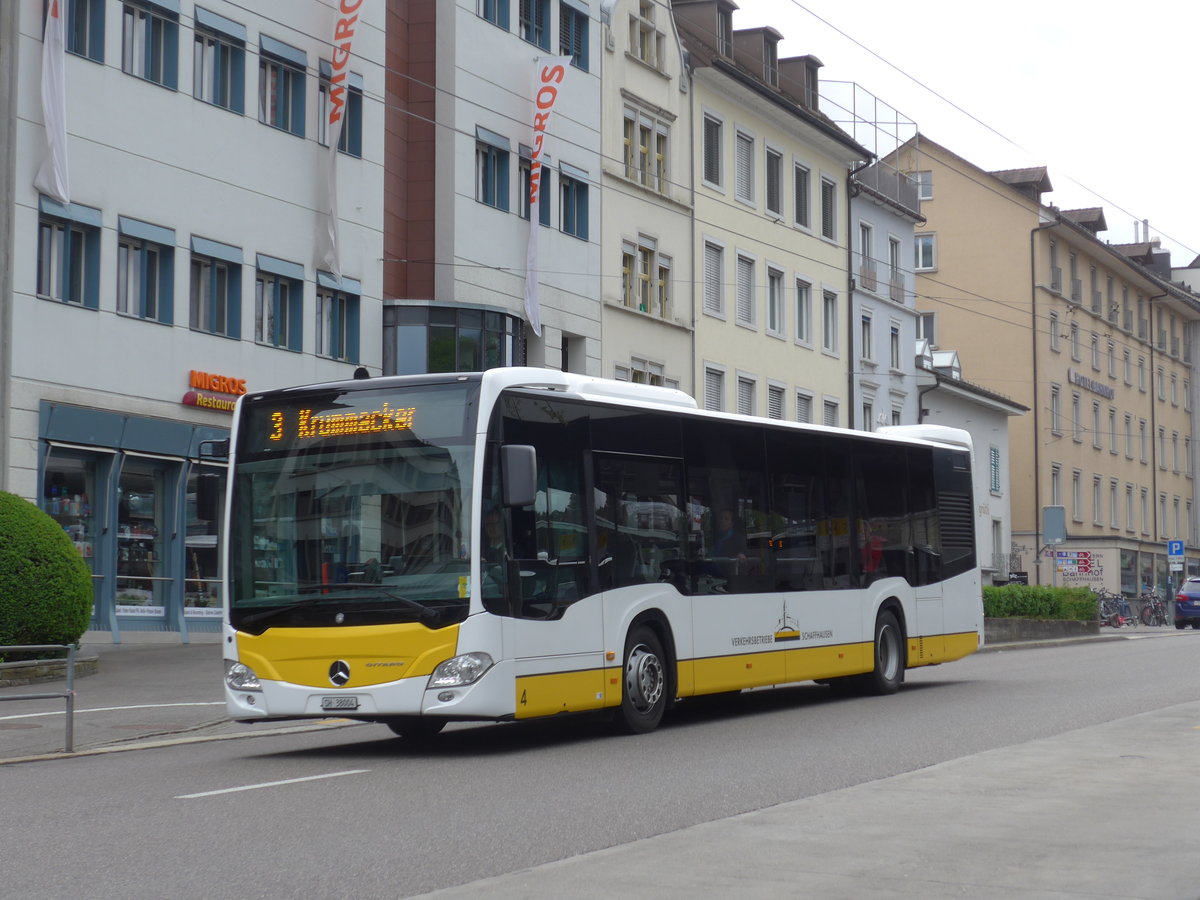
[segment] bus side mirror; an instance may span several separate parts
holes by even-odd
[[[512,507],[531,506],[535,501],[537,482],[537,469],[535,448],[530,445],[504,445],[500,447],[502,476],[502,499],[505,506]]]
[[[197,476],[196,487],[196,518],[201,520],[215,521],[218,517],[221,475],[213,473],[202,473]]]

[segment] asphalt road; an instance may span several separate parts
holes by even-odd
[[[453,726],[429,750],[404,747],[382,726],[360,725],[323,732],[236,740],[0,767],[2,895],[16,897],[404,897],[485,879],[807,798],[872,796],[830,793],[1017,745],[1200,701],[1200,632],[1132,640],[980,654],[946,667],[910,672],[907,686],[893,698],[834,698],[826,689],[811,685],[687,704],[653,735],[617,738],[587,719],[500,726]],[[1126,822],[1111,822],[1112,847],[1065,845],[1078,861],[1098,852],[1120,853]],[[864,832],[904,835],[904,818],[881,822],[875,813],[860,822]],[[1120,753],[1121,779],[1137,780],[1145,762]],[[979,798],[965,791],[952,815],[970,821]],[[526,886],[511,896],[557,896],[547,880],[544,891]],[[647,886],[646,895],[670,895],[665,884]],[[1177,858],[1180,873],[1193,866],[1187,851]],[[1191,763],[1181,768],[1196,795]],[[1138,740],[1126,722],[1123,740]]]

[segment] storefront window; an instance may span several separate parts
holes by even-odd
[[[189,472],[187,488],[187,516],[185,546],[185,574],[184,615],[198,618],[220,618],[222,611],[222,599],[220,594],[218,544],[220,513],[219,501],[223,498],[225,482],[225,470],[215,467],[193,466]]]
[[[121,471],[118,494],[116,608],[118,616],[161,617],[165,616],[171,581],[164,568],[165,494],[162,466],[146,460],[127,458]]]
[[[61,525],[87,563],[90,571],[95,574],[96,511],[93,507],[94,498],[98,497],[96,490],[96,465],[93,460],[53,450],[46,463],[42,502],[42,508]]]

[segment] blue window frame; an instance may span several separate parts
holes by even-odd
[[[305,74],[307,66],[307,57],[303,51],[263,35],[261,35],[259,97],[259,118],[261,122],[302,137],[305,133]]]
[[[37,294],[45,298],[93,309],[99,307],[99,268],[101,215],[99,210],[74,204],[64,205],[42,195],[39,200],[40,211],[38,245]]]
[[[577,9],[560,0],[560,54],[571,56],[573,65],[585,71],[588,71],[588,12]]]
[[[193,89],[195,98],[243,115],[245,106],[245,50],[246,30],[244,26],[198,7],[195,11],[196,24],[194,42],[193,73]]]
[[[509,0],[481,0],[480,9],[480,16],[507,31],[509,27]]]
[[[317,355],[353,363],[358,363],[359,345],[359,305],[361,289],[359,282],[353,279],[343,277],[340,281],[329,273],[318,272],[317,307]]]
[[[116,308],[118,313],[169,324],[173,323],[173,300],[175,235],[172,230],[120,216],[119,223]]]
[[[190,309],[189,324],[192,329],[236,339],[240,338],[242,249],[193,236],[191,251],[190,282]]]
[[[563,172],[559,173],[561,230],[565,233],[584,240],[588,240],[588,187],[586,181]]]
[[[123,4],[122,21],[122,71],[173,90],[178,87],[178,10],[171,16],[165,5],[132,3],[127,1]]]
[[[343,117],[338,146],[339,150],[355,157],[362,158],[363,104],[363,77],[356,73],[348,73],[344,83],[343,104]],[[318,140],[323,145],[328,146],[327,130],[329,111],[329,102],[333,91],[331,62],[320,59],[320,80],[318,100]]]
[[[543,49],[548,50],[550,45],[549,28],[549,0],[519,0],[519,26],[521,38]]]
[[[476,200],[504,211],[509,210],[509,145],[507,139],[477,127],[476,162]]]
[[[98,62],[104,62],[104,0],[68,0],[66,7],[65,38],[67,51]]]
[[[260,343],[298,352],[302,350],[303,332],[302,324],[303,302],[303,267],[298,264],[279,260],[259,254],[255,290],[255,340]]]

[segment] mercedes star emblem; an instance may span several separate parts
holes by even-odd
[[[332,684],[338,687],[344,686],[350,680],[350,668],[348,663],[342,660],[337,660],[330,665],[329,672],[329,679]]]

